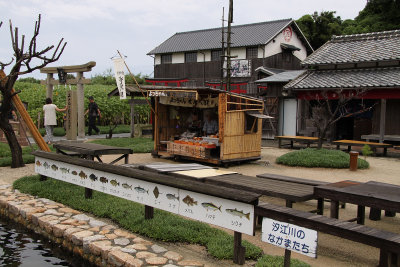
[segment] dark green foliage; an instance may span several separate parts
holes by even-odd
[[[290,152],[281,156],[276,159],[276,163],[291,166],[312,167],[335,168],[349,168],[350,155],[349,154],[339,150],[318,149],[312,148],[307,148],[296,151]],[[369,168],[369,163],[365,160],[358,158],[358,169],[364,169]]]
[[[130,125],[119,125],[113,130],[113,134],[126,133],[130,133]],[[65,136],[66,133],[63,127],[55,127],[53,132],[54,136]],[[109,128],[108,126],[98,126],[99,130],[100,130],[100,134],[108,134]],[[46,133],[44,128],[40,128],[39,131],[43,137]],[[85,132],[87,135],[88,131],[88,127],[85,127]]]
[[[101,74],[97,74],[91,78],[92,84],[109,85],[113,85],[115,89],[116,83],[114,74],[112,69],[107,69],[106,71]],[[140,73],[135,75],[134,74],[136,81],[140,84],[149,84],[145,82],[146,76]],[[131,75],[127,74],[126,76],[125,74],[125,83],[128,84],[135,84],[135,82]]]
[[[21,178],[14,182],[14,187],[22,192],[37,196],[51,199],[82,211],[91,213],[97,216],[111,219],[119,224],[124,228],[137,233],[159,240],[171,242],[181,242],[194,243],[206,246],[210,254],[219,259],[232,259],[233,253],[233,237],[223,231],[211,227],[206,224],[186,219],[170,213],[155,209],[153,220],[144,220],[144,206],[127,200],[105,194],[94,190],[92,199],[84,199],[84,188],[57,180],[51,179],[41,182],[38,175]],[[262,250],[244,240],[243,244],[246,248],[246,258],[251,259],[256,259],[261,255]]]
[[[121,147],[127,148],[131,148],[134,152],[135,153],[147,153],[151,152],[154,148],[154,143],[152,139],[150,138],[114,138],[112,139],[99,139],[91,141],[91,143]]]
[[[25,78],[19,78],[18,81],[21,82],[31,83],[40,84],[40,80],[36,79],[32,77],[27,77]]]
[[[339,16],[335,16],[336,11],[324,11],[319,14],[315,12],[311,15],[308,14],[303,16],[299,19],[296,22],[314,49],[317,49],[332,38],[332,35],[343,35],[365,33],[384,31],[400,29],[400,0],[369,0],[365,7],[354,20],[350,19],[343,21]]]
[[[256,267],[283,267],[284,265],[283,263],[284,257],[280,256],[277,256],[263,255],[258,261],[255,266]],[[296,259],[291,259],[290,266],[293,267],[310,267],[310,265],[306,263],[300,261]]]

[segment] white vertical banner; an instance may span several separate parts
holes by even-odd
[[[120,99],[126,99],[126,90],[125,83],[124,60],[121,58],[117,58],[113,59],[115,73],[115,77],[117,85],[119,91]]]

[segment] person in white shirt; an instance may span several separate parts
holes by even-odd
[[[54,103],[53,105],[51,98],[46,98],[46,103],[43,107],[44,115],[44,124],[46,132],[47,143],[50,144],[53,142],[53,132],[54,126],[58,125],[57,124],[56,111],[63,112],[67,110],[68,106],[62,109],[58,108]]]

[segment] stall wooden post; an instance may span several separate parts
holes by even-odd
[[[46,84],[46,97],[52,99],[53,99],[53,82],[54,78],[53,77],[53,73],[47,73]]]
[[[134,109],[135,105],[134,97],[132,94],[130,101],[129,100],[130,106],[130,111],[131,123],[130,127],[131,125],[131,129],[130,132],[131,130],[130,137],[133,138],[134,138],[135,129],[134,122],[135,113]]]
[[[76,140],[77,138],[77,91],[75,90],[71,90],[67,92],[67,103],[68,109],[66,113],[67,114],[66,125],[66,134],[67,140]]]
[[[80,138],[84,138],[85,136],[85,120],[84,111],[85,113],[84,106],[84,87],[82,82],[81,84],[81,80],[84,79],[83,74],[83,72],[77,72],[77,112],[78,132],[78,137]]]

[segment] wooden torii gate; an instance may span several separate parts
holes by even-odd
[[[63,84],[73,85],[77,85],[77,111],[78,133],[78,138],[85,138],[85,124],[84,113],[85,109],[84,104],[84,84],[90,84],[90,79],[85,79],[82,73],[91,71],[94,66],[96,66],[96,62],[91,61],[87,63],[82,65],[65,66],[57,67],[48,67],[40,69],[40,73],[46,73],[47,77],[45,81],[41,81],[41,84],[46,84],[46,97],[53,99],[53,86]],[[76,73],[76,79],[66,79],[65,83],[61,83],[53,78],[53,74],[57,73],[61,72],[65,74],[70,73]]]

